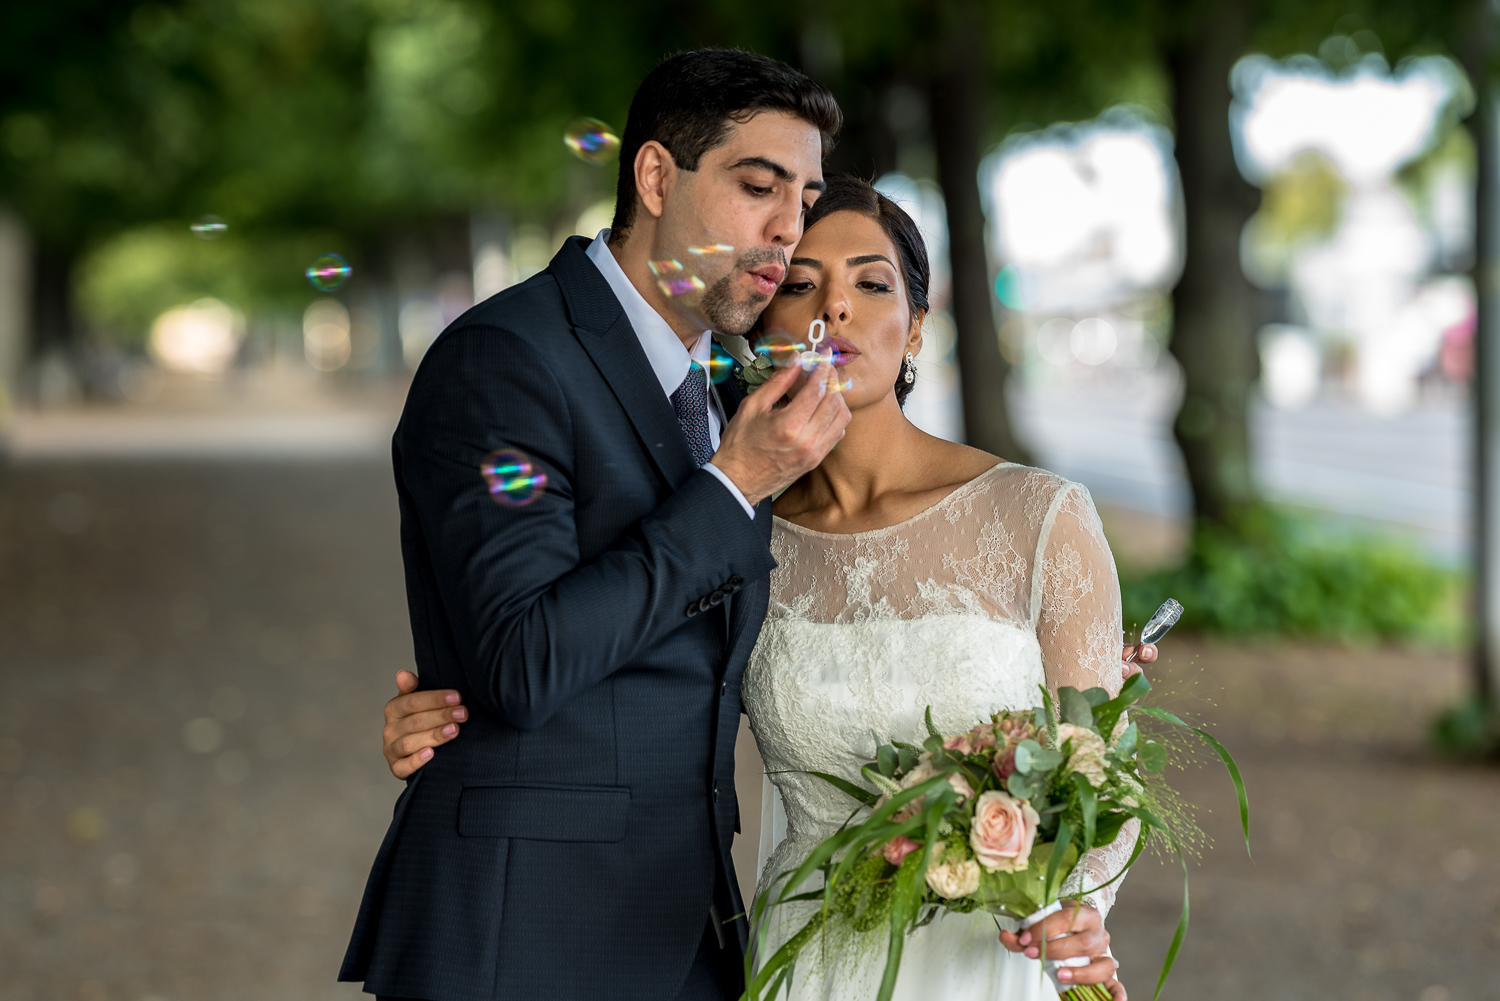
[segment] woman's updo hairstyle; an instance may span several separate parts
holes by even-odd
[[[924,240],[916,224],[906,212],[867,182],[851,175],[837,174],[826,178],[827,187],[809,210],[804,225],[804,232],[832,214],[843,211],[854,211],[875,219],[881,226],[895,247],[911,317],[929,308],[928,294],[930,271]],[[905,365],[894,384],[898,403],[903,405],[914,384],[905,381]]]

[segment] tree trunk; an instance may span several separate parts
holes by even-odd
[[[1475,366],[1471,391],[1474,410],[1474,542],[1476,558],[1474,678],[1476,695],[1493,705],[1500,699],[1500,521],[1496,517],[1496,506],[1500,501],[1500,342],[1500,293],[1497,256],[1500,246],[1500,128],[1491,64],[1494,26],[1487,2],[1474,3],[1473,20],[1456,46],[1476,95],[1476,109],[1466,123],[1476,149],[1475,246],[1471,273],[1476,296]]]
[[[1250,12],[1246,0],[1233,0],[1216,6],[1172,44],[1165,54],[1173,88],[1177,163],[1181,180],[1186,220],[1185,268],[1173,294],[1173,330],[1169,349],[1183,367],[1185,395],[1173,429],[1183,455],[1198,517],[1223,523],[1255,499],[1249,460],[1247,404],[1250,386],[1259,372],[1254,338],[1257,298],[1240,265],[1240,233],[1259,202],[1257,192],[1239,175],[1229,133],[1230,69],[1245,50],[1250,28]]]
[[[1028,459],[1014,436],[1005,398],[1005,381],[1010,367],[1001,354],[992,306],[984,234],[984,219],[978,186],[985,93],[985,20],[981,5],[964,0],[935,4],[939,24],[938,41],[927,62],[930,117],[940,183],[945,197],[952,279],[952,302],[967,444],[1016,462]]]

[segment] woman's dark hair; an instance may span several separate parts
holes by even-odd
[[[814,80],[774,59],[741,50],[705,49],[670,55],[645,77],[632,100],[620,149],[615,216],[612,225],[612,238],[623,237],[633,223],[637,201],[632,165],[643,143],[653,140],[661,143],[671,154],[678,168],[697,171],[702,155],[726,142],[732,123],[743,123],[762,110],[794,114],[821,130],[823,155],[827,156],[842,122],[842,114],[831,92]]]
[[[834,175],[826,178],[827,188],[814,203],[805,218],[804,233],[823,219],[837,212],[854,211],[875,219],[881,226],[896,249],[911,316],[927,311],[930,268],[924,240],[916,224],[904,210],[865,181],[849,175]],[[914,384],[905,381],[906,370],[904,364],[895,384],[897,402],[903,405]]]

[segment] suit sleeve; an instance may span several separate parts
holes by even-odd
[[[600,682],[683,622],[687,603],[730,580],[765,573],[773,564],[761,533],[712,474],[700,469],[603,552],[583,563],[574,513],[577,418],[548,359],[523,339],[493,327],[471,326],[450,331],[436,342],[415,378],[397,436],[398,485],[415,513],[422,544],[428,551],[444,617],[458,646],[470,697],[512,726],[528,730],[540,726],[575,695]],[[525,488],[492,496],[480,466],[497,449],[521,452],[546,481],[533,499]],[[655,501],[631,494],[620,500],[638,506]]]

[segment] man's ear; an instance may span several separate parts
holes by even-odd
[[[659,142],[651,140],[644,143],[638,151],[633,166],[637,194],[644,208],[655,218],[660,218],[663,212],[666,193],[675,179],[677,168],[669,151]]]

